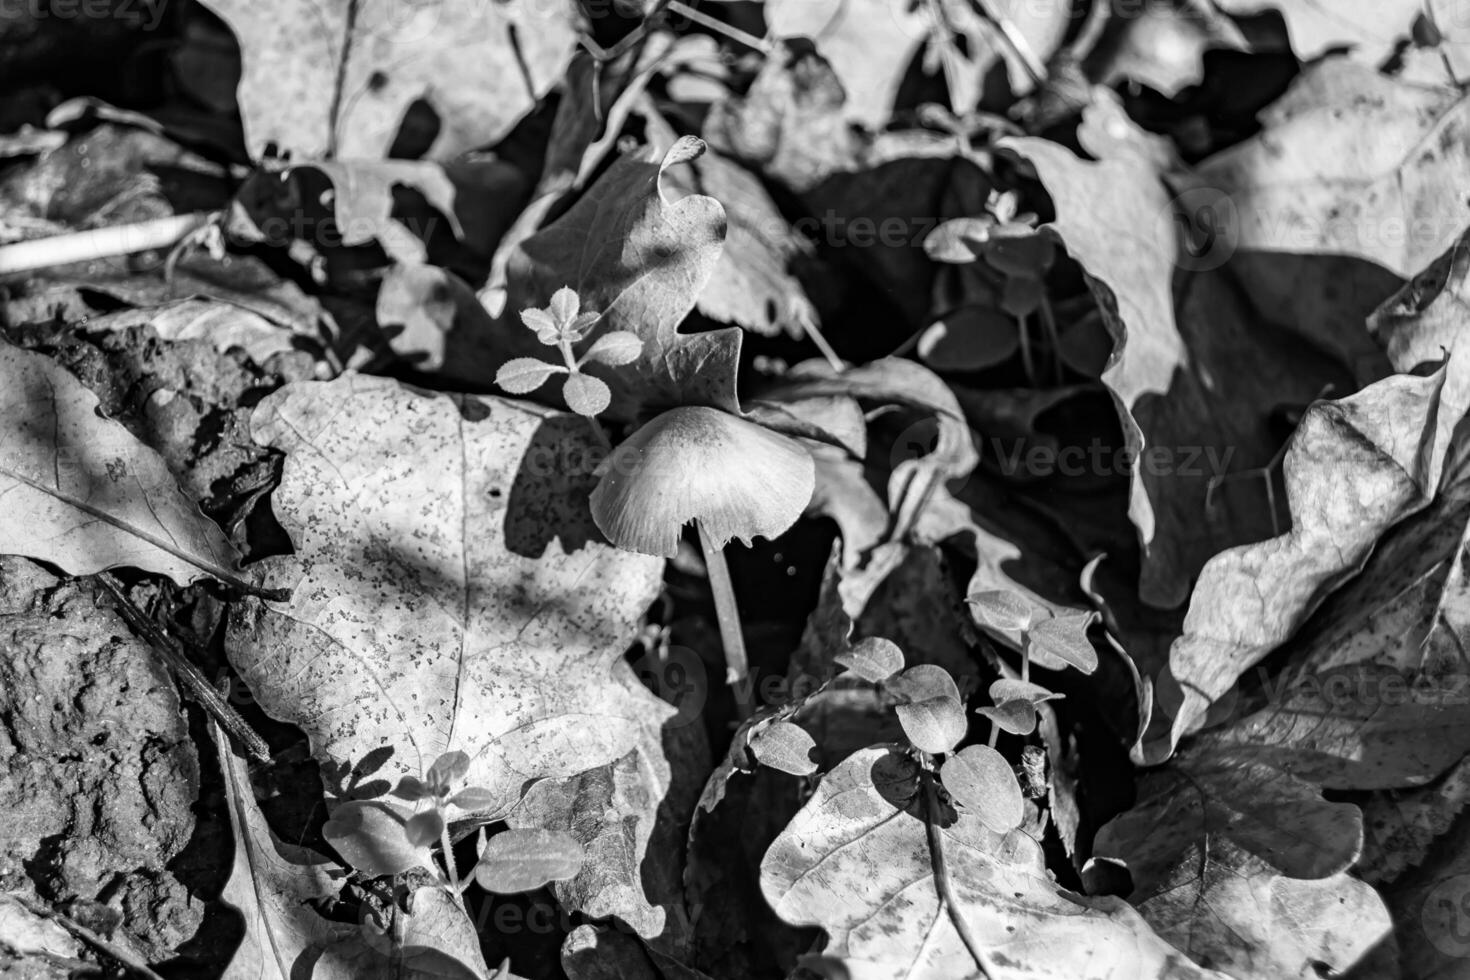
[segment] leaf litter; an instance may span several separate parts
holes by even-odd
[[[0,729],[0,781],[20,800],[70,800],[65,823],[19,822],[0,853],[0,964],[121,966],[198,976],[706,977],[1439,977],[1462,967],[1466,848],[1466,383],[1465,4],[1215,0],[1159,4],[1138,18],[1089,0],[731,5],[209,0],[145,26],[119,17],[84,74],[44,18],[0,22],[9,89],[0,98],[0,639],[18,695],[0,717],[31,718],[31,702],[115,717],[90,694],[119,649],[162,657],[135,697],[168,765],[143,764],[135,802],[111,774],[140,764],[106,727],[42,770]],[[146,799],[166,808],[135,831],[174,859],[115,870],[83,818]],[[93,594],[130,604],[112,642],[89,642],[79,604]],[[198,704],[180,716],[169,676],[183,656]],[[269,751],[248,761],[227,733],[252,730]],[[64,692],[41,654],[88,681]],[[117,907],[89,883],[117,874]]]

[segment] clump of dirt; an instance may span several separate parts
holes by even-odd
[[[194,805],[200,781],[198,757],[175,686],[155,654],[129,630],[86,580],[65,580],[22,558],[0,558],[0,798],[7,800],[7,819],[0,822],[0,889],[28,891],[149,961],[165,960],[200,928],[204,908],[169,868],[195,835]]]

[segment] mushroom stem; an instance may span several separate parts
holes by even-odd
[[[694,526],[700,543],[716,608],[716,612],[727,663],[726,681],[734,690],[737,707],[742,718],[749,717],[752,713],[748,686],[743,684],[748,675],[748,661],[731,576],[722,548],[714,546],[697,519]]]

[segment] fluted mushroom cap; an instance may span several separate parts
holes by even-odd
[[[774,538],[795,523],[811,499],[815,484],[814,462],[805,448],[795,440],[714,408],[690,406],[673,408],[648,422],[613,452],[590,499],[594,521],[613,544],[625,550],[674,558],[684,524],[697,519],[710,547],[720,547],[735,537],[748,544],[756,536]]]

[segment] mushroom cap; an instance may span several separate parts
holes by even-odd
[[[755,536],[774,538],[795,523],[811,500],[815,485],[814,461],[800,442],[709,406],[686,406],[668,410],[641,427],[602,464],[603,474],[589,501],[595,522],[613,544],[628,551],[671,558],[676,554],[683,525],[697,520],[708,547],[721,547],[735,537],[748,545]]]

